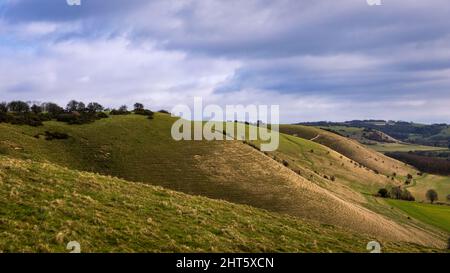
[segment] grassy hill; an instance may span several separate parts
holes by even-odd
[[[354,121],[338,122],[317,122],[305,123],[302,125],[318,126],[325,128],[332,128],[341,129],[348,134],[344,136],[358,135],[358,130],[375,130],[383,133],[397,140],[404,142],[429,146],[434,146],[444,148],[449,147],[450,141],[450,125],[444,124],[434,124],[430,125],[410,122],[396,121],[372,120],[352,120]]]
[[[200,197],[196,197],[145,184],[129,182],[115,178],[71,170],[52,164],[13,159],[0,155],[0,252],[69,252],[65,249],[67,242],[75,240],[81,243],[81,252],[228,252],[366,252],[365,247],[372,237],[358,235],[336,227],[302,220],[246,206]],[[383,242],[383,251],[401,252],[431,251],[435,250],[412,244]]]
[[[353,157],[370,160],[364,166],[384,166],[387,174],[391,172],[390,163],[401,177],[413,169],[350,141],[341,140],[344,148],[350,146],[354,153],[341,154],[317,142],[328,139],[307,130],[313,141],[283,134],[278,152],[265,154],[240,141],[175,141],[171,138],[170,131],[174,118],[163,114],[156,114],[154,121],[138,115],[116,116],[83,125],[69,125],[58,122],[46,122],[43,127],[35,127],[0,124],[0,153],[12,158],[27,159],[37,162],[48,162],[72,169],[114,176],[130,181],[162,186],[169,189],[255,207],[345,228],[350,231],[390,241],[408,241],[430,246],[444,246],[444,235],[426,227],[408,223],[384,213],[389,207],[383,204],[374,208],[371,194],[379,187],[401,182],[382,174],[383,168],[378,168],[380,173],[364,167]],[[42,136],[47,131],[67,133],[70,137],[64,140],[47,140]],[[279,159],[285,160],[289,166],[282,165]],[[333,175],[336,181],[330,180]],[[364,152],[358,154],[359,149]]]
[[[355,140],[350,139],[318,128],[300,125],[280,125],[280,132],[300,137],[305,139],[309,139],[328,147],[337,152],[370,169],[389,176],[393,175],[394,171],[397,175],[406,176],[408,173],[413,174],[415,170],[398,161],[383,155],[366,147]]]

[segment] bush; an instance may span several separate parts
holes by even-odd
[[[100,112],[96,114],[96,117],[99,119],[108,118],[109,117],[106,113],[102,112]]]
[[[135,114],[140,115],[147,116],[151,119],[153,118],[154,114],[154,112],[150,110],[144,109],[135,109],[134,112]]]
[[[68,139],[69,137],[69,135],[65,133],[58,132],[46,131],[45,134],[46,140],[50,140],[49,141],[56,139],[57,140],[61,140]]]
[[[63,122],[74,125],[75,124],[79,125],[93,122],[97,119],[99,119],[99,114],[87,112],[81,113],[77,112],[73,112],[71,113],[64,113],[57,116],[57,121]]]
[[[428,200],[432,203],[434,203],[434,201],[438,200],[438,196],[437,192],[433,189],[431,189],[426,192],[426,196],[427,200]]]
[[[6,120],[3,122],[8,122],[15,125],[27,125],[35,127],[43,125],[42,124],[42,122],[39,116],[39,115],[32,113],[28,112],[26,113],[10,113],[6,114],[6,116],[2,117]]]
[[[384,188],[380,189],[378,192],[378,196],[382,197],[383,198],[389,198],[390,196],[388,190]]]
[[[122,109],[118,109],[120,110],[113,109],[112,111],[111,109],[110,115],[128,115],[132,113],[126,110],[125,111]]]
[[[164,114],[170,114],[168,115],[172,114],[168,111],[163,109],[161,110],[160,110],[157,112]]]
[[[389,198],[401,200],[410,201],[415,201],[415,199],[411,193],[406,189],[403,189],[402,191],[401,187],[393,187],[389,192],[385,189],[380,189],[378,192],[378,196],[385,198]]]

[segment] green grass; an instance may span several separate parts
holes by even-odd
[[[66,169],[57,165],[18,160],[0,156],[0,252],[69,252],[64,248],[68,242],[74,240],[80,242],[82,252],[282,252],[366,252],[365,245],[374,238],[357,234],[335,227],[307,221],[246,206],[200,197],[196,197],[144,184],[128,182],[120,179]],[[385,252],[425,252],[437,250],[406,243],[391,243],[381,241]]]
[[[450,176],[442,176],[427,174],[422,176],[415,179],[412,186],[407,188],[409,189],[418,201],[426,201],[426,192],[430,189],[434,189],[438,193],[438,197],[440,202],[448,202],[445,197],[450,194]]]
[[[370,148],[376,151],[384,153],[389,152],[400,152],[419,151],[437,151],[446,150],[441,147],[437,147],[421,145],[412,144],[396,143],[376,143],[378,144],[370,145],[366,145],[366,147]]]
[[[396,200],[386,200],[389,204],[398,208],[406,213],[412,217],[425,223],[429,224],[449,233],[450,233],[450,206],[444,205],[438,205],[421,203]]]
[[[377,189],[390,181],[387,177],[356,165],[351,158],[344,157],[325,146],[335,144],[346,151],[350,151],[349,155],[365,159],[371,157],[373,165],[382,164],[383,156],[344,138],[336,142],[334,138],[319,138],[318,143],[308,140],[322,134],[322,130],[300,130],[301,134],[309,134],[310,138],[303,138],[281,134],[279,151],[265,155],[239,141],[174,141],[170,135],[171,127],[175,119],[167,115],[157,113],[153,121],[141,116],[133,115],[112,117],[81,126],[64,124],[59,122],[46,122],[43,127],[18,126],[0,123],[0,153],[9,157],[36,162],[49,162],[70,169],[117,177],[128,181],[139,182],[159,186],[189,194],[203,196],[251,206],[297,217],[345,227],[353,232],[363,233],[386,239],[397,240],[408,237],[396,223],[396,218],[380,219],[378,214],[361,210],[360,205],[365,206],[365,195],[374,193]],[[49,141],[33,137],[47,130],[69,133],[70,139]],[[303,178],[290,171],[273,158],[288,160],[290,170],[300,170]],[[335,182],[325,179],[324,175],[338,178]],[[387,166],[390,173],[392,166]]]

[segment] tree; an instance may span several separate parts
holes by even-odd
[[[86,111],[86,107],[84,103],[83,102],[79,102],[77,109],[78,112],[82,112]]]
[[[104,107],[98,103],[94,102],[92,102],[88,104],[87,109],[88,111],[92,113],[99,112],[103,111]]]
[[[71,100],[71,102],[70,100],[66,106],[66,110],[69,112],[73,112],[77,110],[78,106],[78,101],[74,100]]]
[[[378,191],[378,195],[383,198],[387,198],[389,197],[389,193],[387,189],[383,188]]]
[[[38,114],[42,112],[42,107],[35,104],[33,104],[33,107],[32,105],[31,110],[34,114]]]
[[[86,107],[84,103],[83,102],[79,102],[75,100],[70,100],[66,107],[66,111],[71,112],[84,112],[86,109]]]
[[[144,105],[141,103],[135,103],[134,106],[134,111],[139,111],[144,110]]]
[[[50,114],[50,116],[55,117],[60,114],[64,111],[64,109],[55,103],[49,102],[42,104],[42,107],[44,111]]]
[[[437,200],[438,200],[438,196],[437,192],[433,189],[431,189],[426,192],[426,198],[432,203]]]
[[[10,111],[20,113],[25,113],[30,111],[30,107],[29,106],[26,102],[20,101],[13,101],[9,103],[7,107],[9,110]]]
[[[6,113],[8,110],[7,103],[5,102],[1,102],[0,105],[0,113]]]
[[[125,105],[123,105],[119,107],[118,111],[121,112],[127,112],[128,111],[128,107]]]
[[[402,191],[400,187],[393,187],[390,192],[390,196],[395,199],[401,199],[402,195]]]

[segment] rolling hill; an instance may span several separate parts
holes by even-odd
[[[374,130],[383,133],[392,138],[403,142],[429,146],[434,146],[444,148],[450,147],[450,125],[444,124],[430,124],[432,125],[411,122],[397,121],[373,120],[352,120],[354,121],[338,122],[318,122],[302,123],[302,125],[317,126],[324,128],[334,128],[341,129],[350,136],[355,132],[357,136],[359,130]]]
[[[403,220],[404,215],[393,215],[385,212],[390,206],[382,203],[374,207],[371,195],[378,187],[400,182],[387,178],[382,172],[390,173],[392,166],[400,176],[415,170],[403,164],[344,139],[339,147],[352,147],[353,154],[343,149],[341,154],[317,142],[329,139],[313,132],[307,131],[313,141],[283,134],[278,152],[264,154],[241,141],[174,141],[170,135],[170,128],[175,119],[166,114],[156,114],[153,121],[137,115],[115,116],[84,125],[69,125],[55,121],[47,122],[41,127],[35,127],[0,124],[0,153],[10,158],[55,164],[73,170],[84,171],[117,177],[130,181],[158,186],[192,195],[198,195],[263,209],[346,229],[352,233],[356,233],[391,242],[411,242],[433,247],[444,247],[445,234],[422,222]],[[42,137],[46,131],[68,133],[69,139],[49,141]],[[357,159],[371,159],[355,165]],[[288,167],[279,161],[286,160]],[[380,171],[374,172],[372,166]],[[336,181],[330,181],[333,175]]]
[[[280,132],[311,140],[328,147],[347,157],[363,166],[380,173],[390,176],[392,176],[394,172],[397,175],[404,176],[415,173],[414,169],[398,161],[383,155],[366,147],[355,140],[350,139],[318,128],[300,125],[280,125]]]
[[[200,197],[196,197],[140,183],[130,182],[116,178],[71,170],[53,164],[13,159],[0,155],[0,252],[68,252],[65,245],[70,241],[76,240],[80,243],[82,252],[264,252],[366,252],[365,247],[371,237],[349,233],[347,230],[269,212],[251,207]],[[382,241],[383,251],[396,252],[428,252],[437,250],[409,243],[391,243]]]

